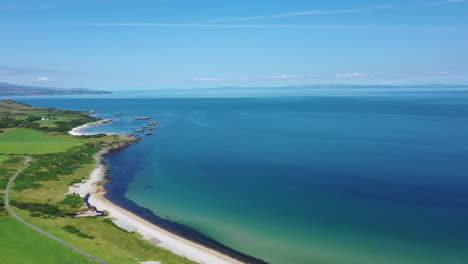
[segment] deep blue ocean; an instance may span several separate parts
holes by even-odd
[[[14,99],[34,105],[81,110],[96,110],[99,117],[112,118],[114,122],[87,130],[91,132],[131,132],[152,121],[161,121],[155,136],[143,136],[143,140],[106,158],[111,170],[112,181],[105,186],[110,190],[110,198],[118,202],[127,199],[161,217],[193,228],[229,247],[274,264],[468,264],[468,91],[421,91],[349,94],[345,92],[334,94],[291,97],[205,98],[158,98],[154,96],[125,96],[65,98],[43,98],[19,97]],[[153,120],[139,121],[133,119],[138,116],[152,116]]]

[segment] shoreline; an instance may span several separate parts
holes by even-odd
[[[106,191],[99,191],[91,194],[88,200],[90,204],[91,204],[100,210],[108,211],[110,216],[116,225],[130,232],[137,232],[142,235],[143,239],[147,240],[158,246],[169,250],[178,255],[185,257],[198,263],[211,264],[243,264],[243,263],[204,246],[193,242],[170,232],[156,225],[113,203],[104,197]]]
[[[194,242],[175,233],[169,231],[112,202],[104,197],[106,191],[102,185],[106,180],[106,174],[107,168],[104,162],[104,156],[124,148],[141,139],[129,134],[105,133],[108,135],[120,135],[122,141],[117,147],[111,148],[104,148],[94,155],[96,162],[95,168],[90,174],[89,178],[80,183],[69,187],[69,193],[76,193],[83,197],[89,194],[88,202],[99,210],[109,212],[109,216],[117,226],[131,232],[137,232],[142,235],[143,239],[147,240],[158,246],[169,250],[178,255],[185,257],[198,263],[209,264],[243,264],[248,262],[242,262],[229,256],[198,243]],[[97,124],[102,124],[108,122],[108,120],[101,120],[96,122],[88,123],[72,129],[68,134],[76,136],[99,134],[102,133],[82,133],[81,130]]]
[[[94,122],[88,123],[87,123],[83,125],[76,127],[69,131],[68,134],[75,136],[87,136],[91,135],[100,134],[115,135],[118,133],[82,133],[81,131],[89,127],[91,127],[97,125],[103,124],[113,121],[110,119],[105,119]]]

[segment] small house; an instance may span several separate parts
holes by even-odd
[[[47,120],[55,120],[58,118],[54,117],[41,117],[41,119],[42,121]]]

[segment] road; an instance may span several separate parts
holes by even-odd
[[[15,213],[10,204],[9,194],[12,187],[14,181],[27,164],[33,159],[29,157],[27,159],[20,167],[14,175],[9,181],[5,193],[5,206],[9,213],[14,216],[14,217],[28,226],[41,233],[51,238],[72,249],[97,261],[106,264],[110,264],[110,263],[97,257],[86,252],[58,238],[39,228],[28,222]]]

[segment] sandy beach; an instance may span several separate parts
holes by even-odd
[[[81,131],[89,127],[107,123],[113,121],[109,119],[104,119],[106,120],[101,120],[96,122],[88,123],[74,128],[68,132],[69,134],[75,136],[90,135],[97,134],[95,133],[82,133]],[[104,133],[110,135],[116,133]]]
[[[88,202],[99,210],[109,212],[109,217],[112,218],[115,224],[124,229],[133,232],[137,232],[141,234],[143,238],[161,247],[199,263],[208,264],[239,264],[243,263],[239,261],[174,234],[167,231],[116,205],[111,202],[104,197],[105,191],[100,184],[105,180],[105,176],[106,168],[102,161],[103,155],[110,151],[109,149],[104,149],[95,155],[96,167],[90,174],[89,179],[85,180],[81,183],[70,186],[69,193],[76,193],[83,197],[90,193]],[[87,134],[79,132],[82,130],[97,123],[102,123],[102,121],[91,123],[72,129],[69,134],[78,136]]]

